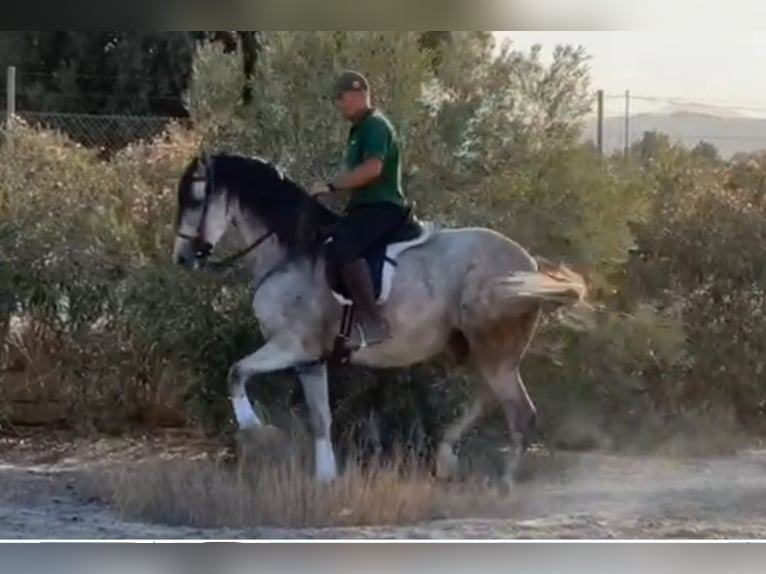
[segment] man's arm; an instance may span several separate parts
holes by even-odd
[[[380,177],[384,161],[389,149],[391,135],[387,125],[379,119],[373,118],[365,127],[361,135],[362,163],[351,171],[341,174],[330,182],[331,187],[340,190],[354,190],[362,187]]]
[[[382,172],[383,164],[382,158],[374,157],[370,157],[354,169],[339,175],[330,182],[331,189],[343,191],[357,189],[362,187],[378,178]]]
[[[342,191],[351,191],[361,188],[380,177],[383,167],[383,163],[390,146],[391,136],[388,126],[381,121],[375,121],[370,125],[366,126],[361,140],[363,158],[363,162],[352,170],[342,173],[323,186],[319,186],[314,189],[315,194],[333,190]]]

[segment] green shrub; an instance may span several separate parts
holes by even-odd
[[[676,156],[675,163],[656,175],[658,185],[651,214],[635,228],[638,249],[641,255],[627,267],[633,296],[653,299],[682,319],[688,338],[688,351],[692,361],[688,373],[679,382],[675,402],[710,410],[725,406],[733,408],[742,422],[751,425],[762,415],[766,398],[764,382],[763,345],[766,328],[763,286],[766,279],[766,260],[760,247],[766,237],[766,205],[757,164],[720,167],[716,164],[700,165]]]
[[[326,97],[333,72],[346,65],[365,71],[376,87],[375,98],[395,119],[403,138],[407,189],[421,216],[450,225],[483,225],[499,230],[546,258],[568,261],[588,277],[594,310],[548,317],[543,323],[521,370],[543,418],[546,440],[571,446],[652,444],[645,435],[689,419],[731,408],[750,429],[764,408],[764,262],[759,249],[766,233],[763,193],[766,169],[758,156],[726,165],[708,150],[693,152],[659,143],[636,161],[600,160],[590,147],[578,144],[577,131],[590,100],[584,53],[561,48],[547,66],[536,52],[495,51],[485,35],[458,32],[437,58],[421,49],[418,34],[393,32],[270,32],[254,81],[254,104],[244,110],[238,103],[240,75],[237,60],[208,47],[198,54],[192,100],[197,128],[192,132],[173,125],[158,140],[123,149],[108,161],[56,134],[17,127],[13,146],[0,147],[0,325],[9,349],[21,339],[9,336],[13,316],[27,319],[32,339],[45,340],[46,380],[62,387],[70,422],[86,428],[122,429],[132,424],[155,424],[157,409],[174,408],[185,422],[215,432],[231,428],[225,376],[232,363],[255,350],[261,342],[247,285],[235,276],[191,275],[171,265],[176,183],[184,165],[202,146],[262,155],[280,162],[302,183],[322,178],[339,166],[345,129]],[[330,375],[336,437],[350,436],[386,451],[402,441],[421,451],[431,449],[445,425],[458,414],[476,376],[439,358],[426,364],[386,371],[345,368]],[[302,406],[297,379],[287,372],[257,378],[251,386],[265,417],[277,422]],[[504,436],[501,418],[471,438],[488,445]],[[43,362],[25,358],[30,378]],[[15,361],[7,349],[2,361]]]

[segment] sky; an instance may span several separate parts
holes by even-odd
[[[607,95],[619,95],[630,89],[632,96],[684,99],[702,104],[736,109],[747,115],[766,115],[766,76],[763,72],[766,55],[766,31],[749,31],[727,30],[722,31],[677,29],[649,31],[504,31],[496,33],[500,38],[511,38],[515,47],[526,51],[538,42],[548,55],[557,44],[583,45],[592,58],[590,64],[593,89],[604,89]],[[612,98],[605,107],[612,108],[623,106],[618,98]]]
[[[649,29],[677,33],[692,29],[710,32],[727,30],[741,32],[766,19],[766,4],[761,0],[645,0],[635,1],[605,0],[496,0],[493,5],[496,17],[507,16],[510,8],[519,28],[533,30],[537,28],[579,29],[588,28],[599,30],[645,30]],[[505,7],[504,14],[498,11],[501,7]]]

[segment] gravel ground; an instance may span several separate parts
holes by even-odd
[[[189,528],[123,520],[96,499],[88,498],[86,485],[98,465],[130,464],[132,460],[189,452],[194,442],[180,436],[175,438],[85,442],[34,438],[5,440],[0,446],[0,539],[176,539],[339,538],[444,539],[467,538],[618,539],[693,538],[761,539],[766,536],[766,450],[750,450],[731,457],[684,459],[671,459],[590,454],[568,455],[555,471],[541,472],[518,486],[511,495],[508,517],[441,520],[415,526],[368,527],[290,530],[263,528],[242,530]]]

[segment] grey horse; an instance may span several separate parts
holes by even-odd
[[[379,304],[391,328],[393,338],[378,345],[364,346],[363,332],[356,336],[357,346],[346,358],[352,364],[376,368],[409,366],[449,351],[472,364],[481,376],[475,395],[461,415],[445,428],[436,452],[436,476],[451,477],[457,466],[455,448],[462,435],[490,408],[499,406],[506,417],[510,438],[505,477],[512,479],[535,426],[536,410],[522,382],[519,367],[545,304],[556,308],[583,303],[587,289],[582,277],[562,265],[546,271],[518,244],[495,231],[483,228],[439,228],[410,218],[408,230],[367,256],[374,271]],[[215,246],[230,225],[235,226],[245,247],[235,256],[247,261],[254,283],[253,308],[266,343],[231,367],[228,378],[230,398],[239,429],[248,432],[263,426],[246,393],[246,383],[257,374],[294,369],[303,387],[315,443],[315,477],[321,481],[332,481],[338,474],[331,434],[332,417],[328,399],[328,363],[345,323],[345,335],[355,324],[342,290],[326,277],[322,248],[329,230],[339,217],[267,160],[223,153],[208,156],[201,154],[190,161],[179,181],[174,262],[190,268],[204,267]]]

